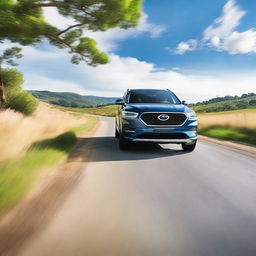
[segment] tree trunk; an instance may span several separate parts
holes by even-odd
[[[0,84],[1,82],[0,87],[0,109],[4,108],[5,107],[6,99],[4,91],[4,84],[3,80],[2,69],[0,65]]]

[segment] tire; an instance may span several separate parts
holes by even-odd
[[[131,146],[131,142],[128,140],[124,138],[122,137],[124,136],[120,136],[119,139],[119,149],[122,150],[128,150],[130,147]]]
[[[118,132],[116,128],[115,133],[115,138],[119,138],[120,136],[119,132]]]
[[[182,144],[182,146],[183,151],[191,152],[195,149],[196,145],[196,142],[192,144],[184,144],[186,143]]]

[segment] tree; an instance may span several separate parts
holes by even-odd
[[[0,55],[0,107],[1,109],[4,105],[6,101],[4,86],[4,72],[3,65],[4,63],[8,65],[15,66],[18,64],[14,62],[15,57],[16,58],[18,59],[22,57],[21,50],[21,48],[15,47],[11,47],[13,48],[9,48],[3,51],[2,55]]]
[[[252,106],[256,106],[256,99],[253,99],[249,101],[249,105]]]
[[[108,29],[117,27],[128,28],[136,26],[139,19],[142,0],[0,0],[0,42],[7,39],[13,42],[23,45],[37,44],[46,38],[53,44],[60,48],[67,48],[73,56],[71,60],[75,65],[84,60],[87,64],[94,66],[98,64],[105,64],[109,61],[107,55],[96,48],[96,43],[93,39],[83,36],[83,30],[104,31]],[[65,17],[74,20],[74,24],[62,30],[56,27],[51,25],[44,20],[42,8],[47,8],[55,6],[60,14]]]

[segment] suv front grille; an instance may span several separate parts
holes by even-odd
[[[186,121],[187,117],[184,113],[162,113],[160,112],[156,113],[144,112],[140,117],[141,119],[146,125],[151,126],[180,126]],[[169,119],[164,121],[160,120],[159,121],[159,116],[161,116],[162,115],[168,115]]]

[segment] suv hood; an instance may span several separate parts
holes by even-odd
[[[191,109],[181,104],[176,105],[170,104],[143,104],[139,103],[141,104],[128,104],[125,106],[125,110],[128,111],[132,111],[140,113],[145,112],[191,112]]]

